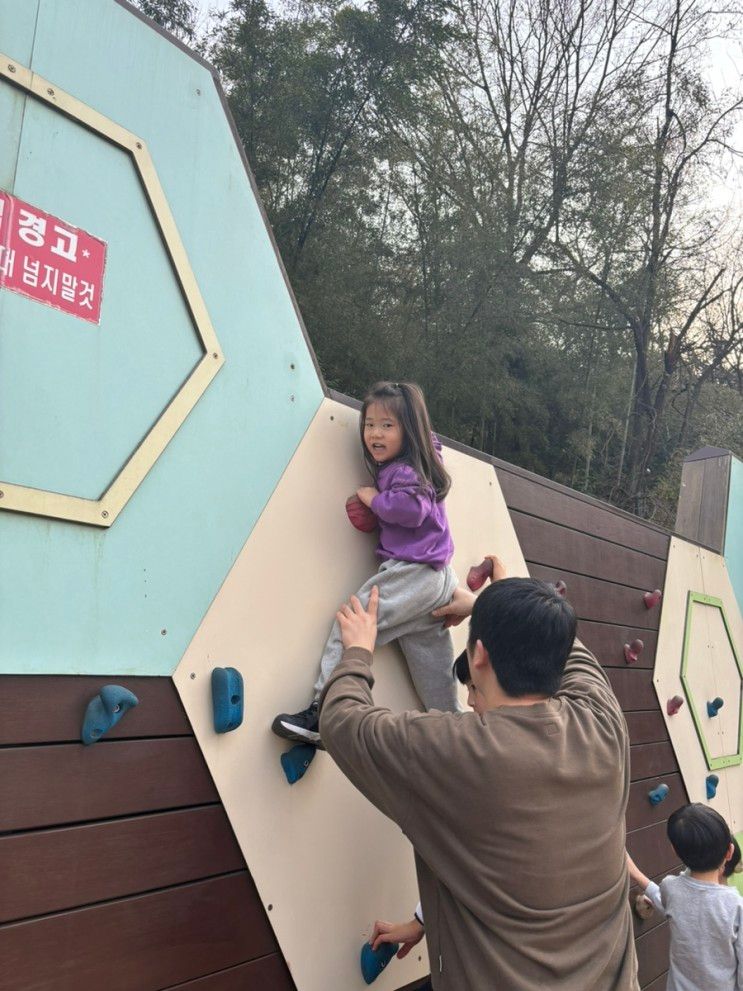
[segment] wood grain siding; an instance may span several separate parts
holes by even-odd
[[[578,635],[597,656],[625,713],[630,738],[631,782],[626,821],[628,849],[646,874],[659,879],[678,867],[678,858],[667,840],[665,824],[670,812],[688,801],[652,681],[661,608],[645,609],[643,593],[663,586],[671,537],[666,532],[590,498],[501,465],[495,466],[531,575],[552,582],[562,579],[579,619]],[[665,985],[668,962],[668,926],[658,913],[645,922],[633,916],[641,987],[648,991],[660,991]],[[642,638],[645,646],[635,663],[627,665],[623,645]],[[669,786],[669,796],[658,806],[651,805],[647,793],[663,781]]]
[[[273,991],[295,991],[294,984],[282,956],[278,952],[270,955],[205,977],[174,985],[163,991],[265,991],[269,988]]]
[[[96,696],[105,684],[121,684],[121,677],[57,676],[35,676],[10,675],[2,677],[2,691],[0,695],[0,745],[42,743],[79,742],[84,714],[89,701]],[[106,741],[129,738],[192,735],[190,724],[168,678],[128,677],[125,685],[139,698],[139,703],[105,737]]]
[[[0,991],[77,991],[84,987],[106,986],[107,991],[296,991],[267,917],[171,680],[162,678],[4,677],[0,677],[0,721],[3,745],[0,749],[0,878]],[[87,748],[76,741],[86,703],[105,683],[121,683],[140,697],[140,703],[116,728],[118,732]]]
[[[700,543],[720,553],[724,547],[732,455],[730,451],[714,448],[706,448],[696,452],[685,460],[682,470],[681,491],[677,509],[676,532],[694,542]]]

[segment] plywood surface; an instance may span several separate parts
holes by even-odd
[[[338,604],[375,570],[374,537],[357,533],[345,519],[344,498],[367,480],[360,454],[356,411],[327,399],[320,410],[173,677],[265,906],[272,905],[269,917],[295,981],[302,991],[364,988],[357,959],[375,917],[402,918],[409,916],[418,898],[411,848],[397,827],[374,810],[340,774],[327,754],[319,753],[303,781],[290,788],[278,763],[286,745],[269,732],[270,723],[278,711],[295,711],[309,703],[320,654]],[[455,566],[460,578],[488,552],[498,552],[513,575],[527,572],[494,471],[487,464],[446,449],[445,459],[454,481],[447,505],[456,548]],[[229,735],[215,736],[211,723],[209,678],[214,665],[231,665],[243,672],[246,708],[244,726]],[[403,661],[394,648],[385,648],[375,657],[375,700],[396,710],[418,707]],[[375,983],[382,991],[409,983],[428,972],[423,943],[419,952],[391,965]],[[329,919],[333,940],[317,939],[316,919]],[[466,631],[458,629],[454,643],[461,648]]]
[[[680,675],[689,591],[715,597],[723,601],[732,633],[739,646],[743,643],[743,623],[723,556],[674,537],[671,543],[653,680],[659,703],[690,801],[707,802],[705,780],[709,772],[688,702],[674,716],[667,716],[666,700],[675,695],[685,696]],[[697,710],[713,756],[727,742],[722,739],[723,726],[728,737],[734,733],[740,704],[740,684],[723,664],[718,611],[695,605],[689,666],[691,682],[699,696]],[[743,822],[743,765],[713,771],[720,779],[716,796],[708,802],[723,815],[734,830],[740,829]],[[719,694],[725,697],[725,707],[714,720],[707,716],[705,702]]]

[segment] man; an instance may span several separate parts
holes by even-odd
[[[623,714],[597,661],[575,638],[576,621],[572,607],[545,582],[513,578],[494,583],[475,600],[461,589],[445,611],[451,624],[471,611],[466,676],[473,713],[409,712],[398,714],[373,706],[371,665],[376,633],[377,596],[374,589],[366,610],[355,597],[337,613],[346,650],[321,699],[320,731],[325,746],[344,773],[369,800],[400,826],[414,846],[434,991],[634,991],[638,988],[626,869],[624,816],[629,786],[628,738]]]

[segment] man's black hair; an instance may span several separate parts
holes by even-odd
[[[575,639],[577,622],[573,608],[550,584],[536,579],[508,578],[494,583],[479,595],[475,602],[469,628],[469,644],[472,648],[477,640],[481,641],[487,652],[501,688],[508,696],[516,698],[532,694],[553,695],[558,689],[566,661]],[[454,669],[461,682],[463,672],[469,681],[469,665],[460,664],[458,658]]]
[[[701,803],[692,803],[676,810],[670,817],[667,824],[667,835],[675,851],[683,863],[693,871],[711,871],[719,868],[723,862],[731,841],[731,832],[723,817],[713,809]]]

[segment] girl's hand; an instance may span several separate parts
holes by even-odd
[[[360,601],[356,596],[352,596],[350,602],[342,605],[336,616],[340,628],[342,641],[345,648],[354,647],[359,647],[373,653],[376,641],[379,591],[377,587],[373,586],[370,595],[367,610],[363,607]]]
[[[401,959],[407,955],[411,950],[423,937],[425,930],[419,921],[415,918],[409,922],[401,923],[391,923],[379,920],[375,921],[372,935],[369,941],[375,951],[384,943],[400,943],[401,945],[396,955]]]
[[[360,501],[370,509],[372,501],[379,493],[376,487],[368,486],[358,488],[356,494]]]

